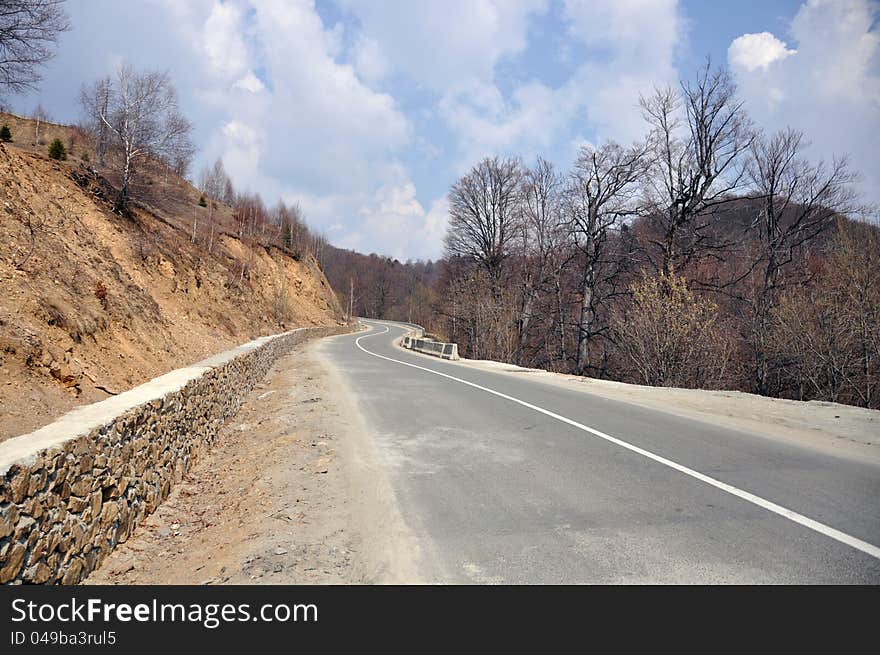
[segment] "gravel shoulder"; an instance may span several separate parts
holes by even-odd
[[[370,435],[354,402],[341,379],[320,353],[323,339],[304,343],[277,363],[266,379],[249,395],[238,414],[223,428],[213,448],[199,461],[162,506],[86,580],[84,584],[313,584],[392,583],[418,581],[415,542],[400,517],[395,498],[377,460]]]

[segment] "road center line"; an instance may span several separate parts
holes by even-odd
[[[751,493],[743,490],[632,444],[556,413],[506,394],[454,376],[428,368],[382,355],[368,350],[361,345],[361,339],[378,336],[389,333],[390,329],[386,324],[384,332],[370,333],[357,338],[354,343],[361,350],[371,356],[434,374],[480,390],[520,405],[600,438],[659,463],[794,522],[880,560],[880,547],[876,546]]]

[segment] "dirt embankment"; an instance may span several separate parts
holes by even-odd
[[[310,256],[298,261],[283,251],[239,241],[220,225],[206,237],[207,210],[198,207],[198,192],[182,179],[165,180],[161,206],[174,212],[136,206],[131,217],[113,215],[99,181],[80,161],[55,162],[23,145],[0,144],[0,440],[37,428],[79,404],[93,402],[263,334],[276,333],[295,326],[337,324],[342,314],[338,302],[315,261]],[[194,242],[190,224],[202,211],[199,236]]]

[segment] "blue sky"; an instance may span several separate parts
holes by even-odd
[[[185,113],[195,122],[199,154],[192,173],[220,156],[240,187],[260,192],[268,203],[278,198],[301,202],[310,223],[339,245],[406,258],[437,258],[442,252],[448,185],[483,155],[516,154],[531,162],[538,153],[566,170],[582,143],[614,139],[627,143],[644,135],[637,104],[638,94],[691,75],[707,55],[733,72],[745,103],[758,125],[769,131],[788,125],[804,130],[812,142],[810,155],[818,159],[848,153],[863,176],[861,188],[867,201],[880,201],[880,173],[876,151],[880,121],[880,38],[877,3],[867,0],[758,1],[592,0],[329,0],[316,3],[304,0],[68,0],[73,29],[64,36],[39,92],[8,99],[14,110],[26,114],[40,101],[58,121],[76,121],[78,87],[125,61],[137,67],[167,70],[177,85]]]

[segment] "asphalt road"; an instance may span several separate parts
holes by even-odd
[[[810,449],[536,381],[472,368],[399,349],[392,342],[405,331],[402,326],[365,320],[373,330],[327,340],[321,347],[328,359],[344,375],[370,427],[404,519],[420,543],[424,581],[470,583],[880,583],[880,467],[836,457]]]

